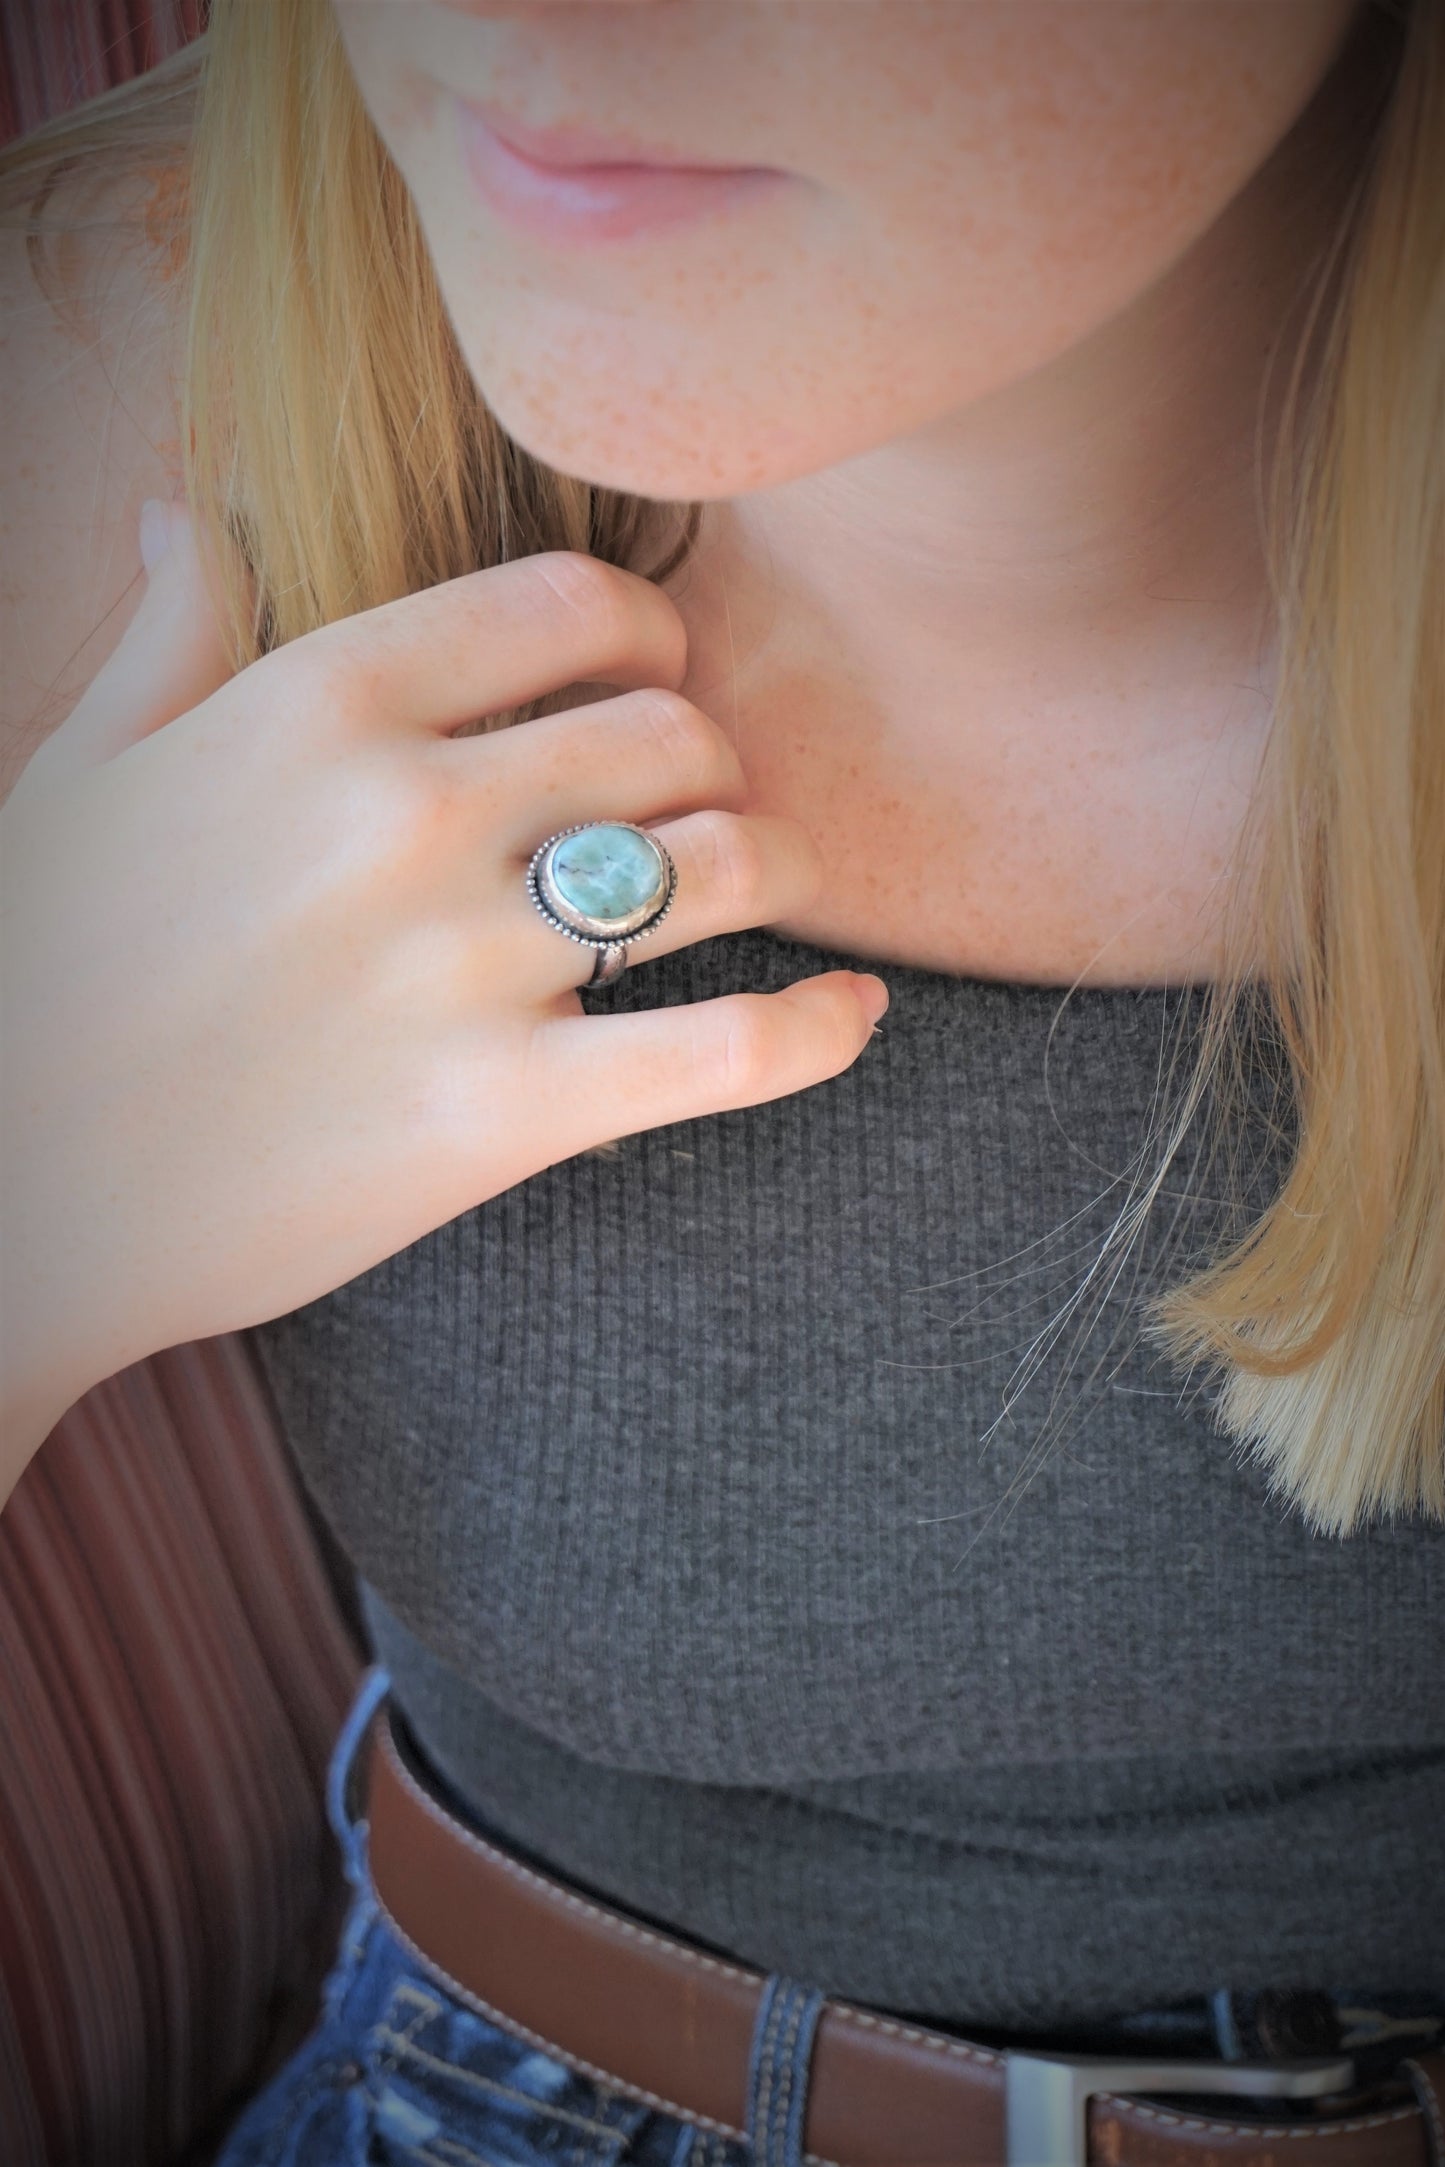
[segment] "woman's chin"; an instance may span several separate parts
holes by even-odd
[[[596,409],[583,392],[576,397],[576,418],[561,426],[556,412],[541,413],[526,400],[497,394],[482,380],[480,389],[492,415],[515,445],[551,470],[594,486],[662,502],[719,501],[780,485],[838,462],[860,447],[820,442],[764,415],[725,436],[713,429],[701,438],[691,400],[671,428],[666,413],[639,415],[636,428],[595,428]]]
[[[635,443],[600,442],[583,431],[567,433],[531,426],[526,416],[513,420],[498,411],[495,416],[512,441],[533,458],[555,472],[596,487],[662,502],[704,501],[726,499],[776,485],[827,461],[806,461],[793,468],[760,458],[755,451],[682,451],[671,457],[656,441]]]

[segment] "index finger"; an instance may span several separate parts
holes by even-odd
[[[322,628],[307,639],[333,680],[355,680],[347,711],[366,721],[445,734],[464,722],[523,703],[576,682],[602,682],[632,691],[648,685],[679,689],[686,671],[686,630],[675,606],[655,583],[580,552],[549,551],[466,575]]]

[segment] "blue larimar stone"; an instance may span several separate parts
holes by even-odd
[[[578,911],[595,918],[619,920],[662,899],[667,881],[657,850],[643,837],[622,825],[598,824],[566,839],[556,850],[551,860],[551,878],[560,897]]]

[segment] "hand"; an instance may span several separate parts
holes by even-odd
[[[809,903],[822,876],[817,846],[794,820],[741,813],[745,780],[731,742],[681,695],[686,635],[676,609],[655,585],[576,553],[549,553],[465,577],[319,630],[230,675],[185,513],[152,508],[148,593],[120,645],[73,713],[36,752],[0,815],[4,1127],[0,1178],[6,1395],[32,1433],[101,1378],[161,1347],[251,1325],[305,1304],[544,1167],[620,1135],[792,1093],[832,1077],[856,1059],[887,999],[879,981],[836,970],[778,991],[616,1016],[584,1014],[578,995],[595,955],[547,926],[527,896],[523,871],[538,842],[569,823],[612,817],[652,826],[678,863],[677,900],[637,958],[786,916]],[[620,695],[489,734],[453,735],[465,723],[566,686],[622,686]]]

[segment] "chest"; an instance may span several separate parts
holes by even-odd
[[[715,646],[702,639],[685,690],[735,739],[749,784],[748,810],[797,818],[820,845],[827,874],[809,910],[774,929],[794,939],[938,971],[1053,985],[1153,986],[1202,982],[1220,975],[1226,881],[1243,848],[1250,797],[1268,723],[1258,698],[1244,695],[1224,709],[1180,686],[1159,697],[1083,685],[1061,700],[1020,678],[960,677],[919,663],[890,683],[877,673],[831,668],[814,652],[792,661],[773,649],[720,676]]]

